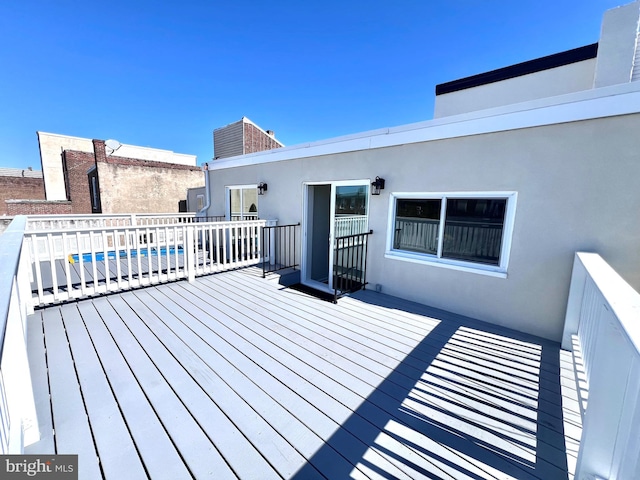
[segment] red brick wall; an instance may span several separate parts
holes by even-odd
[[[244,123],[244,153],[246,154],[282,147],[275,139],[249,123]]]
[[[77,214],[88,214],[92,213],[89,184],[87,173],[89,169],[95,165],[95,161],[93,153],[69,150],[63,151],[63,157],[66,162],[68,185],[69,190],[68,192],[72,205],[72,213]]]
[[[44,183],[43,178],[19,177],[6,177],[2,176],[0,179],[0,215],[8,215],[6,200],[15,199],[36,199],[45,200]]]
[[[18,215],[41,215],[64,214],[72,214],[72,203],[67,201],[25,200],[10,200],[5,202],[7,209],[7,214],[11,216]]]

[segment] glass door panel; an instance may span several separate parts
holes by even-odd
[[[332,204],[333,220],[331,225],[330,242],[331,249],[329,271],[329,287],[333,289],[339,282],[338,280],[347,274],[357,272],[364,268],[361,240],[357,237],[351,237],[368,231],[368,211],[369,181],[358,181],[356,182],[337,182],[332,185]]]

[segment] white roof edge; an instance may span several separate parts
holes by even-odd
[[[133,148],[131,149],[147,150],[161,152],[165,152],[169,153],[173,155],[191,157],[197,157],[197,155],[193,154],[179,153],[172,150],[138,145],[126,144],[122,143],[121,146],[124,147]],[[118,155],[114,152],[113,156],[117,157]]]
[[[40,136],[40,134],[56,137],[64,138],[68,138],[77,140],[81,140],[92,141],[92,139],[89,139],[84,137],[80,137],[69,135],[60,134],[47,132],[40,131],[36,131],[37,135]]]
[[[640,82],[628,83],[588,90],[552,97],[430,120],[395,127],[385,128],[277,149],[254,153],[208,162],[208,170],[216,170],[339,153],[428,141],[511,130],[635,113],[640,113]]]
[[[194,157],[198,156],[194,154],[179,153],[172,150],[158,148],[145,146],[136,145],[121,143],[122,147],[128,147],[137,149],[150,150],[164,152],[168,152],[175,155]],[[45,135],[62,138],[67,138],[92,142],[94,139],[54,133],[40,131],[36,131],[37,135],[43,134]]]

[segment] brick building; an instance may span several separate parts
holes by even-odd
[[[114,141],[95,140],[38,132],[43,173],[45,196],[53,211],[41,213],[59,213],[59,202],[69,202],[68,213],[76,214],[99,213],[173,213],[179,211],[179,201],[185,200],[187,189],[204,186],[204,177],[194,155],[178,154],[170,151],[129,145],[122,145]]]
[[[214,147],[214,159],[228,158],[234,156],[252,153],[284,147],[282,143],[275,138],[275,133],[270,130],[264,130],[247,118],[243,117],[239,121],[232,123],[220,128],[215,129],[213,133]]]
[[[246,117],[242,117],[240,120],[213,130],[214,150],[214,160],[284,147],[284,144],[275,138],[275,133],[270,130],[264,130]],[[184,211],[197,212],[206,204],[206,187],[189,188]],[[230,204],[235,202],[230,196]],[[224,213],[220,210],[216,215]]]
[[[30,169],[0,168],[0,216],[8,215],[12,215],[11,208],[7,202],[9,201],[13,204],[24,199],[41,200],[45,200],[45,193],[43,175],[41,171],[34,171]]]

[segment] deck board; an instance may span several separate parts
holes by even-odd
[[[143,357],[136,358],[133,353],[128,360],[126,355],[130,353],[117,344],[101,317],[112,315],[111,311],[104,309],[98,313],[94,303],[80,302],[78,308],[94,344],[97,353],[104,363],[104,371],[118,401],[122,413],[130,429],[139,454],[149,474],[154,478],[191,478],[190,474],[177,451],[172,439],[168,437],[150,399],[132,370],[129,362],[139,365],[143,362]]]
[[[153,358],[144,349],[141,345],[144,335],[151,336],[151,332],[137,330],[137,337],[132,334],[129,326],[136,316],[118,296],[113,298],[96,300],[95,305],[108,329],[123,355],[163,427],[168,433],[175,447],[193,475],[197,478],[217,478],[230,477],[228,467],[211,442],[180,399],[174,392],[156,365]],[[151,458],[145,463],[154,462],[162,463],[161,457]],[[172,364],[169,368],[181,369],[180,365]],[[166,472],[169,479],[174,472]],[[149,442],[145,437],[138,442]],[[155,449],[155,440],[153,440],[151,449]],[[121,319],[128,319],[126,324]],[[158,455],[164,455],[160,451]]]
[[[76,305],[66,305],[61,308],[63,316],[76,371],[94,436],[96,447],[105,476],[121,477],[132,476],[142,478],[145,474],[144,470],[127,426],[106,377],[102,366]]]
[[[37,403],[38,423],[41,436],[40,441],[25,450],[25,453],[30,454],[32,449],[37,449],[40,453],[54,454],[55,452],[51,406],[48,379],[46,352],[44,344],[44,334],[42,320],[42,312],[38,312],[34,314],[38,321],[29,321],[27,324],[27,346],[28,352],[30,373],[33,380],[34,396]]]
[[[56,454],[78,454],[82,459],[79,463],[79,477],[91,479],[100,478],[101,475],[91,429],[70,351],[62,316],[59,308],[52,308],[44,311],[42,317],[49,370],[49,380],[56,448]]]
[[[33,364],[48,363],[48,377],[41,369],[34,378],[41,392],[51,391],[56,444],[72,449],[84,444],[81,457],[99,455],[102,468],[89,472],[85,478],[121,478],[126,466],[152,478],[290,478],[298,480],[318,478],[567,479],[577,450],[579,419],[570,363],[557,344],[458,315],[367,291],[344,298],[334,305],[260,278],[255,267],[198,278],[194,283],[180,281],[49,307],[30,317],[30,331],[44,332],[47,356],[34,340]],[[76,436],[76,447],[67,438],[72,431]],[[121,449],[108,447],[108,441],[117,442]]]
[[[152,297],[144,294],[146,290],[141,290],[134,295],[129,293],[121,298],[115,297],[108,299],[120,312],[124,309],[117,304],[123,302],[142,320],[138,322],[128,321],[129,328],[163,373],[166,379],[207,435],[225,458],[230,467],[241,478],[277,478],[276,474],[265,460],[229,418],[212,399],[214,389],[207,391],[207,380],[213,373],[202,369],[199,360],[187,346],[170,335],[165,336],[164,325],[157,316],[168,314],[160,304],[156,304]],[[220,478],[225,478],[225,469],[220,472]],[[157,336],[164,337],[164,344]],[[180,363],[175,362],[177,358],[183,359]]]

